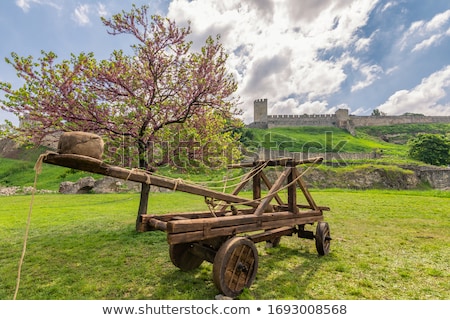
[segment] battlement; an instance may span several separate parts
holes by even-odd
[[[267,99],[258,99],[254,101],[254,122],[248,127],[268,128],[293,126],[334,126],[345,129],[351,133],[353,133],[355,127],[370,126],[383,126],[399,124],[417,124],[440,123],[450,123],[450,116],[433,116],[413,115],[391,116],[359,116],[349,115],[348,109],[339,109],[333,114],[314,114],[292,115],[268,115],[268,110]]]
[[[297,119],[316,118],[336,118],[336,115],[334,114],[315,114],[307,115],[309,114],[305,114],[301,115],[268,115],[267,118],[270,119],[274,119],[287,118],[291,119],[292,118]]]
[[[258,103],[267,103],[268,99],[257,99],[253,102]]]

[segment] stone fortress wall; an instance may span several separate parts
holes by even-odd
[[[391,116],[358,116],[350,115],[347,109],[339,109],[334,114],[292,115],[268,115],[267,99],[259,99],[254,101],[254,122],[248,125],[249,127],[260,128],[286,127],[289,126],[293,127],[298,126],[333,126],[345,129],[352,133],[356,127],[369,126],[383,126],[399,124],[411,124],[444,123],[450,123],[450,116],[433,116],[413,115]]]

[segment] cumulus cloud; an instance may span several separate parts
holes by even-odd
[[[321,101],[317,100],[313,101],[307,101],[303,103],[299,104],[297,100],[293,98],[290,98],[283,101],[278,102],[274,103],[271,109],[271,113],[276,115],[293,114],[301,115],[304,114],[320,114],[331,113],[328,107],[328,102],[323,100]]]
[[[370,13],[378,0],[367,1],[345,0],[340,1],[324,0],[287,1],[261,0],[244,1],[236,0],[172,0],[168,10],[168,17],[182,23],[190,21],[195,41],[203,41],[209,35],[221,34],[221,41],[230,52],[229,66],[239,83],[239,95],[245,104],[251,105],[254,99],[266,98],[277,103],[271,107],[275,110],[283,110],[287,113],[301,112],[308,110],[314,113],[326,112],[327,108],[326,97],[339,91],[347,76],[344,68],[355,64],[350,62],[354,58],[342,53],[330,59],[321,59],[320,53],[333,51],[337,49],[346,52],[356,46],[362,50],[368,46],[371,39],[359,40],[355,35],[356,31],[366,24]],[[243,114],[251,117],[251,110]]]
[[[420,84],[410,90],[399,90],[389,97],[387,101],[378,107],[379,110],[389,115],[396,115],[403,114],[408,112],[429,115],[450,115],[450,104],[442,104],[438,102],[449,96],[450,90],[450,65],[432,74],[428,77],[423,79]]]

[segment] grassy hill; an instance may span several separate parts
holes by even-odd
[[[358,128],[359,132],[382,140],[394,144],[404,144],[410,139],[414,137],[420,133],[426,133],[447,135],[450,134],[450,124],[439,123],[435,124],[412,124],[398,125],[386,126],[374,127],[376,126]]]
[[[0,158],[0,186],[18,186],[23,187],[32,186],[34,182],[35,173],[34,169],[35,161],[15,160],[17,159]],[[43,164],[42,171],[37,180],[37,189],[42,190],[51,190],[55,191],[59,189],[59,184],[64,181],[76,181],[82,177],[88,176],[85,172],[78,171],[66,168]]]
[[[291,152],[330,152],[335,151],[347,153],[373,152],[374,150],[383,151],[383,155],[390,159],[400,159],[405,160],[408,150],[407,141],[420,133],[430,133],[446,135],[450,133],[450,124],[407,124],[403,125],[399,125],[357,128],[355,137],[345,130],[334,127],[283,127],[268,129],[245,129],[242,138],[244,144],[254,147],[261,146],[267,148],[281,148]]]
[[[391,143],[384,141],[377,136],[373,136],[365,131],[358,131],[354,137],[345,130],[334,127],[281,127],[266,130],[262,129],[246,129],[243,134],[243,142],[249,146],[256,147],[261,146],[265,148],[272,148],[283,149],[290,152],[332,152],[355,153],[369,153],[375,150],[382,151],[385,156],[405,157],[407,150],[406,145],[402,145]]]

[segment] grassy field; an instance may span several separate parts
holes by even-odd
[[[255,299],[450,299],[450,191],[381,191],[313,190],[312,194],[318,204],[331,207],[331,211],[324,214],[330,226],[333,239],[330,255],[319,258],[312,240],[283,237],[279,247],[266,249],[261,242],[258,247],[260,265],[254,285],[238,298],[245,300]],[[218,292],[212,281],[212,265],[205,262],[197,269],[189,272],[181,272],[170,261],[165,234],[161,232],[135,233],[134,226],[139,194],[36,195],[34,199],[30,231],[18,299],[206,299],[213,299]],[[12,196],[0,198],[0,299],[12,299],[14,292],[31,196]],[[201,197],[176,192],[151,194],[149,209],[151,213],[161,213],[206,209]]]

